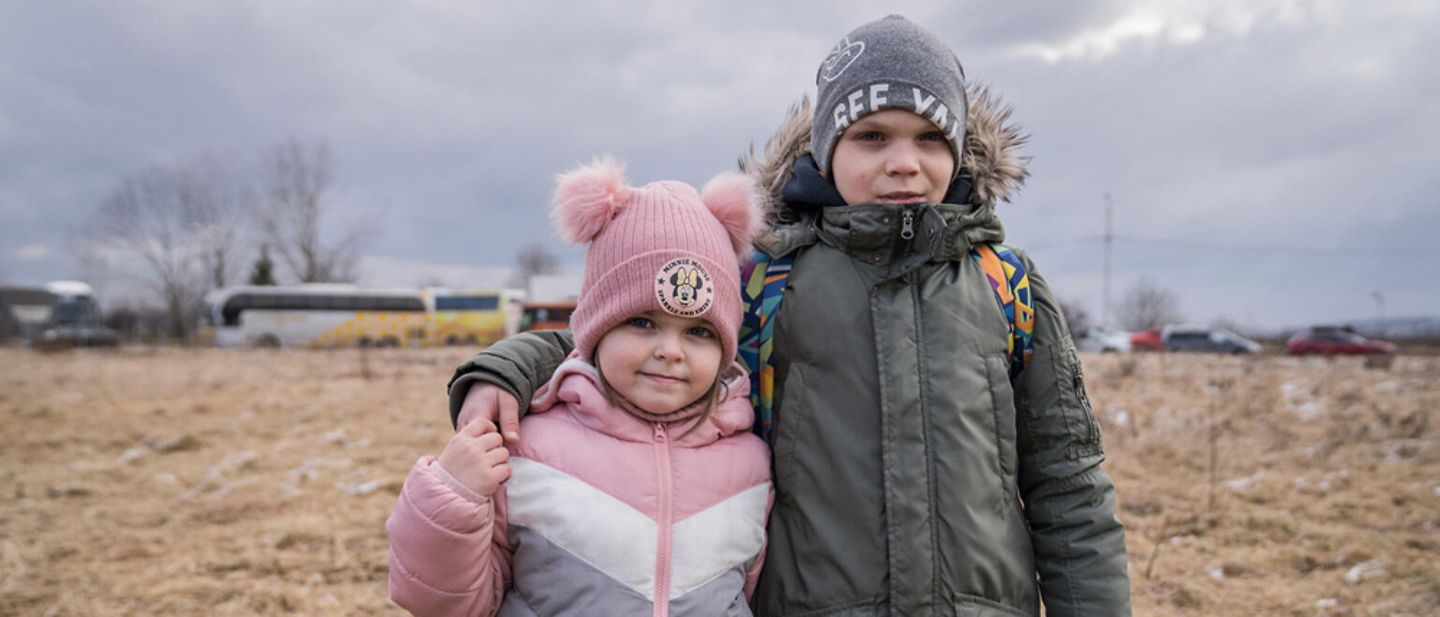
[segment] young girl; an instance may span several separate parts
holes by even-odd
[[[984,89],[967,89],[959,60],[937,36],[896,15],[860,26],[839,42],[817,70],[817,107],[798,106],[768,146],[764,159],[745,165],[771,195],[770,229],[755,244],[766,260],[793,259],[780,298],[763,298],[747,311],[771,316],[766,382],[773,377],[773,401],[760,395],[761,431],[773,445],[776,501],[768,526],[768,557],[753,604],[759,616],[1039,615],[1064,616],[1130,615],[1124,530],[1115,516],[1114,487],[1100,465],[1104,455],[1075,352],[1055,298],[1026,255],[1005,249],[1029,276],[1033,354],[1019,366],[1011,360],[1012,322],[997,301],[999,287],[973,255],[982,247],[993,252],[1005,238],[994,206],[1014,193],[1027,174],[1016,150],[1025,139]],[[498,418],[509,427],[517,403],[570,347],[562,334],[520,336],[489,349],[458,369],[451,386],[451,419]]]
[[[387,528],[390,539],[390,592],[393,601],[417,615],[750,615],[747,603],[761,567],[770,494],[769,453],[763,441],[748,431],[755,420],[748,399],[748,375],[734,362],[741,309],[736,252],[747,252],[759,218],[751,180],[735,174],[715,178],[701,194],[679,182],[659,182],[637,188],[625,186],[619,165],[604,161],[560,177],[552,218],[568,241],[589,244],[581,292],[570,324],[576,346],[531,401],[531,412],[520,425],[525,442],[507,451],[494,424],[485,419],[465,425],[437,458],[422,457],[412,469]]]

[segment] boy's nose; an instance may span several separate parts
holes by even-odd
[[[893,144],[887,153],[885,170],[888,175],[912,175],[919,172],[919,152],[913,145],[904,143]]]

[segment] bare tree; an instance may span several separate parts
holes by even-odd
[[[512,287],[527,288],[531,278],[537,275],[556,273],[558,262],[554,254],[541,243],[531,243],[522,247],[517,254],[515,271],[511,276],[508,282]]]
[[[1067,301],[1060,301],[1060,308],[1069,330],[1073,336],[1078,336],[1090,327],[1091,323],[1091,319],[1089,314],[1082,303],[1072,298]]]
[[[1182,320],[1178,296],[1173,292],[1159,286],[1148,280],[1141,279],[1122,298],[1117,311],[1117,318],[1123,328],[1134,331],[1145,330],[1159,327]]]
[[[155,167],[124,178],[100,207],[87,243],[97,256],[109,248],[142,263],[148,281],[162,297],[171,333],[177,340],[188,340],[193,322],[193,313],[205,291],[205,277],[197,265],[204,248],[195,226],[200,198],[192,177],[183,170],[163,167]]]
[[[321,236],[321,220],[325,205],[323,199],[333,177],[328,149],[323,143],[307,147],[294,139],[272,149],[266,160],[266,179],[268,198],[260,211],[260,227],[269,245],[278,255],[279,259],[300,282],[322,282],[355,280],[358,261],[358,234],[350,232],[333,244],[323,243]]]
[[[215,289],[226,287],[238,269],[242,268],[246,258],[245,247],[253,223],[255,200],[252,184],[242,179],[233,166],[227,165],[212,156],[204,156],[185,169],[186,185],[192,193],[193,207],[188,209],[191,228],[201,249],[197,257],[211,287]]]

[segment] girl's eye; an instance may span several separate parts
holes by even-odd
[[[696,326],[689,329],[687,333],[692,336],[703,338],[716,338],[717,336],[714,331],[709,328],[700,326]]]
[[[654,327],[653,321],[645,317],[632,317],[626,322],[629,326],[642,329],[649,329]]]
[[[864,131],[856,134],[854,139],[861,141],[883,141],[885,137],[883,132],[871,130],[869,131]]]
[[[921,136],[921,141],[936,142],[946,142],[946,137],[944,133],[940,131],[932,131],[926,133]]]

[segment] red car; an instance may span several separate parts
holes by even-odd
[[[1164,347],[1161,335],[1161,331],[1158,327],[1146,330],[1140,331],[1134,333],[1131,338],[1131,351],[1163,351]]]
[[[1287,344],[1287,353],[1294,355],[1309,355],[1313,354],[1334,355],[1358,355],[1393,354],[1397,349],[1395,345],[1388,342],[1368,339],[1348,330],[1333,328],[1316,328],[1300,332],[1290,338]]]

